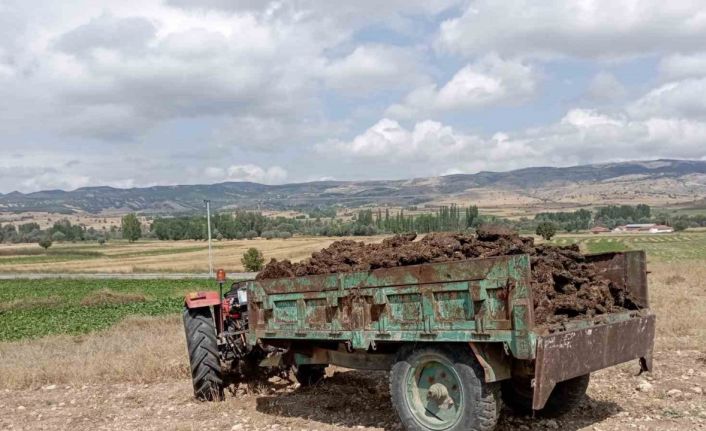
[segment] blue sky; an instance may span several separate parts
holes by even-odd
[[[342,3],[323,0],[270,1],[250,0],[5,1],[0,2],[0,177],[0,192],[106,185],[129,187],[163,184],[251,181],[273,184],[328,179],[404,178],[547,165],[559,166],[652,158],[706,159],[706,8],[701,1],[549,1],[369,0]]]

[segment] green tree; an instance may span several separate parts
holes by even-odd
[[[67,236],[62,232],[60,231],[56,231],[51,235],[53,240],[60,242],[65,240]]]
[[[539,235],[544,239],[548,241],[556,234],[556,227],[554,223],[548,222],[543,222],[538,224],[536,231],[536,234]]]
[[[123,238],[128,239],[129,242],[133,242],[139,239],[142,234],[141,229],[141,225],[137,217],[134,213],[126,214],[122,219],[121,224]]]
[[[38,242],[39,246],[40,246],[46,250],[52,245],[52,240],[48,237],[44,237]]]
[[[682,219],[675,221],[673,224],[673,229],[678,232],[686,230],[688,227],[688,223],[684,220],[680,220]]]
[[[259,271],[262,269],[264,262],[264,258],[261,252],[256,248],[249,248],[244,254],[241,260],[241,262],[247,271]]]

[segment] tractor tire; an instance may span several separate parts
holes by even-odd
[[[183,315],[184,324],[194,392],[196,398],[203,401],[221,401],[224,397],[224,386],[216,337],[216,328],[210,307],[185,309]]]
[[[514,412],[521,415],[528,415],[535,414],[542,417],[549,418],[555,418],[567,413],[577,406],[585,396],[590,380],[590,374],[586,374],[569,380],[557,383],[543,409],[533,412],[532,407],[533,392],[530,379],[511,379],[502,382],[502,398],[504,403]]]
[[[500,410],[500,396],[498,383],[485,383],[483,370],[466,345],[457,345],[449,344],[441,346],[421,346],[404,348],[399,352],[397,362],[393,365],[390,375],[390,391],[393,405],[398,414],[404,428],[409,431],[491,431],[495,429]]]
[[[326,365],[299,365],[294,368],[294,374],[297,380],[302,387],[306,387],[315,385],[322,381],[325,377],[325,373]]]

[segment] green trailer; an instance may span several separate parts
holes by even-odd
[[[628,290],[641,309],[572,320],[553,326],[535,326],[529,255],[518,255],[372,270],[374,271],[253,281],[238,284],[222,298],[217,292],[198,292],[187,296],[184,318],[195,392],[202,399],[221,399],[224,385],[248,378],[259,366],[280,372],[291,368],[302,386],[319,382],[328,364],[357,369],[390,371],[390,387],[393,404],[406,430],[493,430],[503,402],[517,412],[557,415],[569,410],[585,393],[591,372],[631,360],[639,360],[641,370],[650,370],[656,317],[649,310],[644,252],[634,251],[586,256],[604,276]]]

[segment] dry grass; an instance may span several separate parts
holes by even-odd
[[[30,297],[11,300],[0,303],[0,311],[19,310],[46,307],[53,307],[61,304],[62,298],[58,296],[41,296],[39,297]]]
[[[647,267],[651,272],[649,279],[650,305],[657,315],[657,328],[656,345],[657,349],[691,349],[705,351],[706,341],[706,273],[706,266],[703,260],[679,262],[650,262]]]
[[[208,272],[208,255],[207,246],[204,241],[141,241],[131,244],[124,242],[110,242],[102,247],[96,244],[61,244],[57,247],[67,251],[73,247],[86,251],[94,250],[99,252],[105,256],[59,261],[3,264],[0,257],[0,272],[34,272],[121,273],[148,272]],[[268,261],[270,258],[300,260],[338,240],[345,239],[341,237],[295,237],[288,239],[264,239],[220,241],[214,243],[213,255],[215,268],[221,267],[229,271],[243,271],[240,260],[247,249],[253,247],[260,249]],[[349,239],[368,242],[380,241],[383,237],[353,237]],[[20,249],[28,245],[0,246],[0,247]],[[31,244],[35,249],[37,244]]]
[[[180,317],[171,316],[158,318],[140,317],[129,318],[108,330],[83,336],[50,336],[38,340],[0,343],[0,388],[34,388],[49,384],[83,384],[128,382],[147,383],[179,378],[188,378],[188,364],[182,326]]]
[[[146,296],[142,294],[138,293],[120,292],[112,290],[108,288],[103,288],[98,290],[90,292],[87,296],[82,299],[80,303],[83,306],[94,306],[119,305],[146,301]]]

